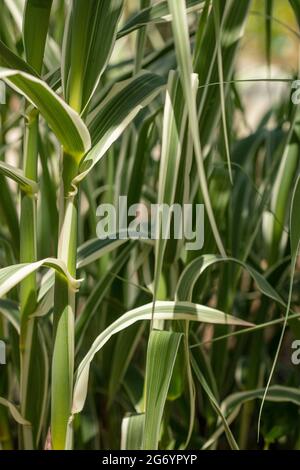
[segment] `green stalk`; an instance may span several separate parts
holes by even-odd
[[[34,368],[34,351],[36,344],[34,340],[36,336],[36,321],[29,316],[35,311],[37,299],[37,295],[36,274],[31,274],[21,283],[20,290],[20,310],[21,320],[20,343],[21,379],[21,409],[23,417],[31,422],[33,422],[35,404],[28,398],[28,389],[30,385],[29,379],[32,368]],[[33,262],[37,260],[36,232],[36,200],[35,195],[22,193],[21,198],[20,239],[20,263]],[[38,153],[37,149],[38,135],[38,116],[36,110],[27,117],[27,121],[25,127],[24,150],[24,172],[25,176],[35,181],[37,180],[37,157]],[[33,431],[32,427],[23,426],[23,445],[25,449],[34,449]]]
[[[57,450],[66,449],[68,422],[71,413],[74,367],[74,324],[75,302],[75,292],[71,291],[65,279],[57,274],[55,280],[54,315],[54,342],[52,366],[51,407],[51,429],[53,449]],[[78,170],[78,163],[75,158],[67,154],[63,154],[62,161],[62,175],[60,192],[59,215],[59,231],[58,258],[65,262],[70,273],[75,277],[76,271],[77,227],[77,198],[71,183]]]

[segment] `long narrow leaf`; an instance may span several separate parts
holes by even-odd
[[[164,408],[176,358],[180,342],[183,334],[166,331],[158,331],[152,330],[149,340],[147,354],[145,388],[146,398],[145,415],[143,449],[149,449],[154,450],[158,449],[159,435]]]
[[[215,219],[209,194],[203,161],[198,124],[196,104],[196,97],[194,92],[193,79],[192,72],[193,72],[187,22],[185,0],[179,0],[175,2],[168,0],[169,9],[172,14],[172,25],[176,51],[183,90],[188,109],[189,117],[189,124],[193,141],[199,177],[201,189],[212,231],[217,245],[220,252],[223,256],[226,254]]]
[[[77,413],[81,411],[85,402],[87,391],[90,364],[96,354],[109,340],[113,335],[126,328],[138,321],[152,319],[153,304],[151,303],[140,307],[126,313],[113,323],[97,337],[87,354],[78,367],[76,382],[74,388],[73,413]],[[178,302],[158,301],[155,305],[154,313],[156,320],[185,320],[203,322],[215,324],[221,324],[247,326],[251,326],[251,324],[212,308],[187,302]]]
[[[66,152],[81,159],[90,146],[90,138],[88,130],[76,112],[72,109],[57,95],[53,92],[47,84],[38,78],[22,71],[0,68],[0,78],[6,81],[9,85],[28,99],[31,103],[35,105],[44,117],[63,146]]]
[[[105,0],[72,0],[70,3],[70,11],[64,38],[64,49],[62,65],[62,69],[63,85],[66,99],[78,112],[84,109],[98,84],[102,74],[108,62],[113,48],[116,36],[118,23],[123,5],[123,0],[112,0],[108,2]]]
[[[41,72],[42,68],[45,45],[48,31],[51,7],[52,5],[52,0],[26,0],[26,4],[23,19],[23,33],[24,45],[27,62],[39,73]]]
[[[95,109],[90,117],[89,127],[92,139],[92,148],[82,162],[79,170],[79,174],[74,180],[75,184],[83,179],[100,160],[105,154],[110,147],[118,138],[129,124],[143,107],[150,103],[153,98],[157,95],[164,84],[164,80],[160,77],[154,74],[145,72],[138,75],[133,78],[120,83],[114,86],[109,94],[96,110]]]

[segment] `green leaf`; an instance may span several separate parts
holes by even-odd
[[[139,414],[132,414],[124,418],[122,422],[121,437],[121,450],[142,450],[143,433],[144,429],[145,416],[144,412]]]
[[[0,269],[0,297],[2,297],[10,290],[14,287],[20,282],[32,273],[36,271],[43,266],[55,269],[59,273],[66,279],[69,284],[70,288],[74,290],[78,289],[80,282],[71,276],[63,262],[54,258],[48,258],[32,263],[26,263],[18,264],[10,266]]]
[[[135,155],[130,175],[130,180],[128,186],[127,201],[128,199],[128,206],[139,202],[141,198],[142,193],[142,189],[144,181],[144,173],[146,169],[149,159],[150,149],[147,147],[150,147],[149,143],[150,137],[152,132],[155,127],[155,119],[160,111],[160,107],[147,117],[144,119],[141,127],[139,130],[138,138],[136,146]]]
[[[235,258],[212,255],[203,255],[190,263],[184,270],[181,275],[177,285],[176,294],[178,300],[191,300],[193,291],[195,284],[204,271],[209,267],[217,263],[232,262],[241,266],[248,271],[251,276],[255,281],[260,291],[265,295],[284,306],[286,305],[282,299],[264,277],[249,265]]]
[[[232,450],[239,450],[238,446],[226,420],[224,413],[221,408],[217,401],[206,380],[204,376],[200,370],[193,356],[191,356],[191,361],[193,369],[203,389],[207,395],[212,406],[216,413],[222,421],[225,431],[228,442]]]
[[[164,408],[170,384],[174,366],[179,346],[183,335],[179,333],[151,330],[147,352],[145,387],[146,404],[145,409],[145,419],[143,443],[143,449],[149,449],[154,450],[158,449],[160,430]]]
[[[12,51],[0,40],[0,66],[3,67],[7,67],[11,69],[15,69],[32,75],[38,77],[38,75],[36,71],[26,62],[18,56]]]
[[[138,321],[152,319],[153,305],[154,304],[150,303],[129,311],[123,315],[103,331],[96,339],[88,352],[78,367],[76,382],[74,388],[73,409],[73,413],[79,413],[83,408],[87,393],[90,364],[96,354],[109,340],[113,335],[123,330]],[[207,323],[246,326],[252,326],[251,324],[215,309],[201,305],[188,302],[157,301],[155,304],[154,314],[156,320],[185,320],[203,322]]]
[[[118,234],[117,232],[115,238],[99,239],[95,238],[86,242],[79,247],[77,251],[77,269],[85,267],[93,262],[98,260],[103,256],[116,248],[120,247],[128,241],[127,239],[118,239]],[[54,284],[54,272],[48,271],[44,276],[41,282],[41,285],[38,297],[38,300],[41,301],[48,292],[53,288]]]
[[[189,126],[193,142],[198,172],[201,190],[209,221],[217,246],[222,256],[226,255],[225,251],[215,219],[209,194],[205,171],[201,146],[198,123],[195,88],[199,85],[193,86],[193,81],[196,81],[196,76],[193,77],[193,73],[192,60],[189,39],[188,26],[185,3],[185,0],[179,0],[175,2],[168,0],[169,9],[172,14],[172,28],[174,37],[175,47],[184,96],[188,110],[189,120]]]
[[[141,69],[142,67],[142,63],[145,51],[146,42],[147,38],[147,28],[148,27],[144,26],[137,32],[136,43],[136,54],[134,66],[134,74],[138,73]],[[149,7],[150,5],[151,7],[151,0],[140,0],[140,8],[144,9]]]
[[[116,234],[112,234],[111,238],[100,239],[96,238],[88,241],[83,244],[78,248],[77,253],[77,269],[82,268],[95,261],[99,259],[106,254],[117,248],[121,246],[129,240],[126,238],[119,238],[119,233],[117,232]]]
[[[283,236],[284,228],[287,223],[288,207],[290,202],[291,190],[297,171],[299,156],[299,142],[291,142],[286,148],[283,154],[273,187],[271,203],[270,224],[269,230],[270,240],[270,250],[269,261],[271,265],[278,257],[278,253],[280,253],[282,237]]]
[[[51,8],[53,0],[26,0],[26,2],[23,19],[23,36],[26,59],[29,64],[39,73],[41,73],[45,46],[49,23]]]
[[[222,48],[221,39],[222,41],[222,23],[220,20],[219,2],[215,2],[213,6],[213,12],[215,24],[215,30],[217,54],[218,73],[220,94],[221,109],[221,113],[222,119],[225,150],[226,155],[230,181],[233,185],[231,162],[229,144],[229,140],[227,123],[226,114],[226,109],[224,79],[223,65]]]
[[[218,126],[221,113],[221,99],[218,88],[209,84],[218,82],[219,74],[215,33],[215,28],[213,12],[211,11],[206,22],[204,34],[195,46],[195,58],[194,69],[199,77],[199,84],[201,88],[199,91],[199,125],[201,141],[203,148],[207,146],[210,148],[214,140],[214,131]],[[226,83],[231,80],[234,68],[234,62],[239,45],[245,30],[245,25],[250,5],[250,0],[232,0],[226,3],[218,2],[221,6],[222,38],[221,36],[222,52],[223,76]],[[228,85],[224,84],[228,94]],[[206,54],[202,53],[205,48]]]
[[[172,21],[172,16],[169,10],[167,1],[162,1],[152,5],[140,11],[134,15],[128,20],[118,33],[117,36],[118,39],[134,31],[150,24],[156,24],[168,22]],[[186,0],[186,6],[188,13],[193,12],[199,10],[202,6],[203,0]]]
[[[38,184],[34,181],[24,176],[24,172],[23,171],[12,166],[2,161],[0,161],[0,173],[1,173],[6,176],[15,181],[25,193],[29,194],[33,194],[37,193],[38,189]]]
[[[222,403],[222,408],[227,415],[233,411],[233,409],[250,400],[257,399],[262,397],[264,393],[264,388],[259,388],[261,389],[242,391],[244,392],[238,392],[228,396]],[[278,385],[274,385],[270,387],[268,395],[268,401],[275,402],[290,402],[300,406],[300,389],[296,388]]]
[[[265,389],[261,388],[259,389],[242,391],[234,393],[226,397],[226,398],[221,404],[221,409],[228,422],[232,423],[234,419],[238,416],[240,409],[243,404],[256,399],[261,399],[264,395]],[[269,388],[268,394],[265,399],[270,402],[279,403],[293,403],[300,406],[300,389],[278,385],[274,385]],[[224,425],[222,422],[202,448],[203,450],[209,447],[221,436],[224,431]]]
[[[123,4],[123,0],[91,0],[73,0],[70,5],[70,11],[64,38],[62,69],[63,84],[65,97],[68,103],[79,112],[85,108],[97,86],[109,60],[115,42],[118,24],[122,10]]]
[[[82,162],[79,169],[79,174],[74,180],[75,184],[82,180],[100,160],[105,154],[110,147],[119,137],[126,128],[133,120],[140,110],[152,101],[159,92],[164,83],[163,79],[157,75],[147,72],[142,72],[133,78],[114,85],[111,91],[101,104],[94,110],[89,120],[89,128],[92,139],[92,148]]]
[[[183,141],[185,134],[187,119],[187,111],[180,81],[178,74],[170,70],[166,94],[163,118],[162,141],[161,157],[160,162],[159,173],[158,194],[157,203],[160,205],[166,204],[169,208],[173,205],[175,196],[180,161],[182,154]],[[163,264],[164,255],[167,243],[167,235],[171,229],[171,223],[172,213],[164,214],[158,212],[156,219],[156,227],[155,260],[154,285],[154,300],[155,302]]]
[[[55,94],[47,84],[38,78],[22,71],[0,68],[0,78],[7,82],[11,87],[24,96],[35,106],[36,106],[47,122],[64,148],[66,152],[80,159],[90,147],[90,138],[89,133],[85,125],[76,112],[65,103],[59,96]]]

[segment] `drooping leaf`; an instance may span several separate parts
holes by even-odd
[[[39,111],[44,117],[62,145],[63,145],[66,152],[80,159],[90,147],[90,138],[88,130],[76,112],[67,105],[59,96],[55,94],[47,84],[37,77],[21,71],[4,68],[0,68],[0,78],[7,82],[13,88],[27,98],[30,102],[36,106]]]
[[[34,181],[24,176],[24,175],[23,171],[8,164],[2,161],[0,161],[0,173],[10,178],[16,182],[25,193],[32,194],[36,193],[38,190],[38,184]]]
[[[30,426],[30,423],[22,417],[19,411],[16,407],[16,406],[11,403],[11,402],[4,398],[0,397],[0,405],[4,406],[8,408],[12,416],[16,422],[24,426]]]
[[[262,388],[254,390],[248,390],[234,393],[225,398],[225,399],[221,404],[221,409],[228,422],[232,423],[238,415],[240,409],[243,404],[256,399],[261,399],[264,395],[265,389]],[[274,385],[269,388],[268,394],[265,399],[267,401],[277,403],[293,403],[300,406],[300,394],[299,389],[295,388],[278,385]],[[203,451],[208,448],[221,436],[224,431],[224,425],[221,423],[211,437],[210,437],[202,448]]]
[[[78,368],[74,389],[73,408],[73,413],[77,413],[81,411],[84,405],[86,397],[88,384],[90,364],[96,354],[109,340],[112,336],[140,320],[152,320],[153,303],[150,303],[132,310],[123,315],[113,323],[97,337],[90,349],[80,364]],[[221,324],[247,326],[251,326],[251,324],[212,308],[201,305],[185,302],[157,301],[155,305],[154,314],[156,320],[185,320],[203,322],[215,324]]]
[[[121,246],[127,242],[127,238],[119,239],[118,233],[116,233],[114,238],[99,239],[97,238],[90,240],[86,242],[78,248],[77,253],[77,269],[83,268],[93,262],[99,260],[103,256],[113,250]],[[50,269],[43,277],[41,283],[38,299],[40,302],[48,292],[53,288],[54,284],[54,274]]]
[[[262,293],[284,306],[286,305],[283,300],[275,290],[262,275],[249,265],[235,258],[212,255],[203,255],[190,263],[184,270],[181,275],[177,285],[177,296],[178,300],[191,300],[194,287],[196,282],[204,271],[209,267],[217,263],[228,262],[232,262],[241,266],[248,271],[251,276],[255,281],[258,287]]]
[[[118,138],[143,107],[150,103],[153,98],[157,95],[164,84],[164,80],[160,77],[154,74],[147,72],[143,72],[133,78],[117,84],[112,89],[103,102],[95,109],[90,117],[88,126],[91,134],[92,142],[92,147],[80,165],[79,174],[74,180],[74,184],[80,182],[102,158],[110,147]]]
[[[62,275],[68,282],[71,288],[75,290],[79,287],[80,281],[73,278],[67,270],[65,264],[61,261],[54,258],[48,258],[32,263],[27,263],[17,264],[0,269],[0,297],[2,297],[10,290],[14,287],[20,282],[32,273],[36,271],[43,266],[54,269]]]

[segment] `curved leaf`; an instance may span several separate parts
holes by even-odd
[[[260,399],[263,397],[265,389],[261,388],[261,389],[242,391],[244,392],[237,392],[230,395],[222,402],[221,407],[222,412],[226,418],[227,422],[232,423],[239,413],[241,406],[245,403],[256,399]],[[300,406],[300,390],[296,388],[288,387],[278,385],[274,385],[269,388],[268,394],[265,399],[271,402],[289,402]],[[224,431],[224,426],[222,422],[220,425],[204,445],[201,450],[204,450],[208,448],[221,436]]]
[[[24,426],[29,425],[30,427],[30,423],[22,417],[15,405],[14,405],[6,399],[0,397],[0,405],[4,406],[8,408],[12,416],[16,422]]]
[[[24,96],[35,106],[36,106],[47,122],[64,148],[66,152],[80,159],[90,147],[90,138],[89,133],[85,125],[77,113],[64,102],[59,96],[55,94],[47,84],[37,77],[21,71],[4,68],[0,68],[0,78],[6,81],[11,87]]]
[[[82,162],[79,169],[79,174],[74,180],[75,184],[83,179],[100,160],[105,154],[112,144],[115,142],[125,129],[133,120],[140,110],[145,106],[157,95],[164,84],[164,80],[157,75],[147,72],[143,72],[133,78],[114,85],[111,91],[102,103],[95,109],[90,117],[89,124],[89,128],[93,144],[92,148]]]
[[[163,1],[156,4],[154,4],[140,11],[129,19],[118,33],[117,36],[118,39],[134,31],[150,24],[155,24],[167,22],[173,20],[169,10],[167,1]],[[186,6],[188,13],[196,11],[201,7],[204,0],[186,0]]]
[[[10,290],[29,275],[37,270],[43,266],[54,269],[64,277],[68,282],[71,288],[75,290],[78,289],[80,282],[71,276],[63,262],[54,258],[48,258],[32,263],[26,263],[18,264],[10,266],[0,269],[0,297],[2,297]]]
[[[250,400],[257,399],[262,397],[264,393],[264,388],[252,390],[234,393],[235,394],[230,395],[223,401],[221,406],[225,413],[228,414],[232,412],[234,408],[241,405],[246,402]],[[270,387],[268,395],[268,401],[279,402],[290,402],[300,406],[300,389],[296,388],[277,385],[274,385]]]
[[[88,241],[81,245],[77,251],[77,269],[81,268],[97,260],[102,257],[102,256],[119,247],[128,241],[128,239],[120,239],[117,232],[115,238],[110,238],[100,239],[96,238]]]
[[[124,244],[129,240],[125,239],[118,239],[118,232],[114,238],[100,239],[95,238],[86,242],[79,247],[77,251],[77,269],[82,268],[95,261],[96,261],[106,254]],[[54,280],[55,276],[53,272],[49,270],[42,278],[41,285],[38,297],[38,301],[41,301],[47,293],[51,290],[54,285]]]
[[[222,262],[232,262],[241,266],[248,271],[251,276],[255,281],[259,289],[263,294],[276,301],[285,307],[284,301],[282,299],[264,277],[249,265],[235,258],[218,256],[216,255],[204,255],[198,258],[197,258],[188,265],[182,273],[177,285],[176,295],[178,300],[191,300],[194,287],[198,279],[206,269],[214,264]]]
[[[126,328],[138,321],[145,320],[152,320],[153,303],[150,303],[127,312],[104,330],[96,339],[88,352],[80,364],[78,368],[73,398],[73,413],[77,413],[81,411],[84,405],[87,393],[90,364],[96,354],[109,340],[113,335]],[[185,320],[202,322],[216,324],[221,324],[245,326],[251,326],[251,324],[215,309],[201,305],[188,302],[156,301],[154,312],[156,320]]]
[[[28,178],[24,175],[23,171],[8,164],[2,161],[0,161],[0,173],[1,173],[6,176],[15,181],[19,185],[22,190],[28,194],[33,194],[37,193],[38,189],[38,184],[34,181]]]

